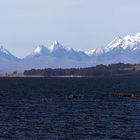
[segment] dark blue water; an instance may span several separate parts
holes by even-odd
[[[140,78],[133,78],[1,78],[0,81],[0,140],[135,140],[140,139],[140,99],[134,99],[123,97],[113,97],[112,94],[117,92],[121,92],[128,93],[132,92],[135,94],[140,95]],[[72,99],[68,97],[71,95],[84,95],[84,99]]]

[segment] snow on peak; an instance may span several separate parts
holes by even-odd
[[[47,48],[43,45],[41,45],[37,47],[34,51],[35,54],[41,54],[44,49],[45,49]]]
[[[1,45],[0,48],[0,52],[4,53],[8,55],[10,55],[9,51],[7,50]]]
[[[48,48],[47,47],[43,45],[40,45],[36,48],[35,48],[33,52],[27,56],[25,57],[28,58],[33,57],[34,56],[38,56],[36,57],[40,56],[44,56],[48,54],[49,52]]]
[[[85,55],[86,54],[89,56],[96,56],[104,53],[105,51],[105,49],[103,48],[97,48],[89,51],[85,51]]]
[[[15,61],[16,62],[21,60],[12,54],[6,49],[1,45],[0,48],[0,59],[3,58],[7,61],[7,60],[12,62]]]
[[[108,50],[113,49],[117,47],[122,43],[123,39],[119,36],[117,37],[107,45],[107,48],[110,49]]]
[[[54,42],[55,45],[60,45],[60,44],[56,39]]]
[[[52,52],[60,48],[64,48],[63,47],[59,42],[55,40],[53,44],[49,47],[50,52]]]
[[[67,51],[74,52],[76,51],[72,48],[67,48]]]
[[[135,34],[137,35],[132,36],[128,35],[124,37],[121,37],[119,36],[112,40],[106,47],[102,48],[97,48],[89,51],[85,51],[85,55],[86,54],[89,56],[94,56],[98,55],[99,56],[101,54],[106,53],[115,49],[119,49],[126,50],[126,49],[133,50],[138,50],[136,49],[140,48],[140,33]]]
[[[89,56],[94,55],[92,54],[96,51],[95,50],[94,48],[93,50],[85,51],[85,55],[86,54]]]
[[[138,33],[137,32],[136,37],[140,38],[140,33]]]
[[[135,50],[137,45],[140,44],[140,33],[137,33],[137,34],[133,36],[129,35],[126,36],[122,38],[120,37],[115,38],[112,42],[108,44],[106,48],[109,50],[107,51],[117,48],[121,48],[125,50],[126,49],[131,49]]]
[[[94,53],[95,55],[99,55],[104,53],[104,49],[102,48],[99,48],[95,49]]]

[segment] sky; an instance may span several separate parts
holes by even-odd
[[[12,53],[18,57],[22,58],[29,54],[35,48],[39,45],[43,44],[49,46],[56,40],[60,42],[64,47],[71,47],[77,49],[84,50],[90,50],[99,47],[104,47],[113,39],[118,36],[132,35],[140,32],[140,0],[0,0],[0,44],[1,44]]]

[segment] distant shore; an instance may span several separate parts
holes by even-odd
[[[43,77],[45,76],[37,75],[26,75],[19,73],[21,74],[0,74],[0,77]]]
[[[113,77],[120,76],[118,77],[127,76],[140,76],[140,64],[132,64],[116,63],[118,64],[101,65],[97,65],[93,67],[81,68],[65,68],[61,69],[61,68],[54,69],[50,68],[44,69],[33,69],[24,71],[24,73],[23,74],[29,77]]]
[[[52,77],[56,78],[54,77],[59,78],[69,78],[78,77],[76,78],[80,77],[78,78],[83,77],[92,77],[90,76],[78,76],[74,75],[70,76],[69,75],[63,76],[50,76],[36,75],[29,75],[19,74],[13,75],[15,74],[0,74],[0,77],[22,77],[20,78],[24,77],[22,78],[27,77],[50,77],[54,78]]]
[[[13,73],[9,74],[11,73],[6,74],[8,73],[4,74],[0,74],[0,77],[85,77],[87,76],[83,76],[77,75],[78,76],[74,75],[70,75],[60,76],[51,76],[37,75],[24,75],[23,73],[11,74]]]
[[[102,65],[98,65],[94,67],[80,68],[67,68],[63,69],[59,68],[55,69],[50,68],[44,69],[37,69],[25,70],[24,72],[20,72],[16,71],[12,73],[2,73],[1,72],[0,77],[42,77],[67,78],[75,78],[73,77],[80,78],[85,77],[89,78],[104,77],[136,77],[136,76],[140,77],[140,64],[132,64],[116,63],[118,64]]]
[[[83,76],[77,75],[79,76],[73,75],[69,76],[71,75],[61,76],[50,76],[36,75],[29,75],[19,74],[15,75],[11,74],[0,74],[0,78],[101,78],[105,77],[103,78],[110,77],[140,77],[140,74],[123,74],[109,75],[102,75],[88,76]]]

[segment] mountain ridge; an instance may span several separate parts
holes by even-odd
[[[100,64],[109,64],[121,62],[124,63],[139,63],[140,61],[140,33],[136,33],[138,34],[132,36],[130,35],[129,35],[122,37],[119,36],[114,39],[107,45],[103,48],[96,48],[89,51],[82,51],[76,50],[72,48],[66,48],[57,41],[54,41],[54,42],[51,46],[47,47],[45,45],[41,45],[36,48],[28,55],[22,59],[20,59],[15,56],[2,46],[0,48],[0,67],[1,65],[0,71],[13,71],[13,70],[17,71],[21,71],[34,68],[49,68],[47,67],[54,68],[58,68],[87,67],[94,66]]]

